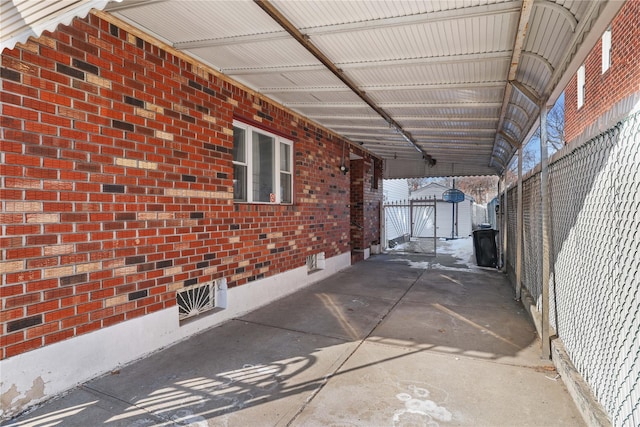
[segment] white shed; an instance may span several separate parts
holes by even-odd
[[[443,193],[451,188],[435,183],[430,183],[425,186],[415,191],[410,195],[410,199],[436,198],[436,237],[440,238],[465,237],[472,235],[472,209],[473,199],[465,194],[464,201],[457,203],[451,203],[443,201]]]

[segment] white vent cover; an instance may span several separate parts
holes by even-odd
[[[310,255],[306,257],[307,273],[311,273],[315,271],[321,270],[325,268],[325,252],[318,252],[320,253]]]
[[[179,320],[182,321],[188,319],[217,308],[224,309],[227,305],[227,299],[226,295],[227,289],[227,283],[225,277],[210,283],[207,283],[185,287],[177,292],[176,296],[179,314]]]

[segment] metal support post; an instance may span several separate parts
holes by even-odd
[[[542,227],[542,298],[542,352],[541,357],[548,360],[551,356],[550,347],[550,325],[549,300],[550,294],[549,290],[550,270],[550,234],[551,229],[550,218],[550,201],[548,187],[548,163],[547,134],[547,115],[548,109],[545,102],[540,102],[540,129],[541,177],[540,181],[541,189]]]
[[[515,268],[516,282],[515,299],[519,302],[521,299],[521,286],[522,264],[522,259],[523,219],[523,193],[522,178],[523,156],[523,150],[524,148],[521,144],[518,154],[518,173],[517,190],[516,235],[516,264]]]
[[[456,203],[451,203],[452,207],[452,224],[451,239],[455,239],[455,235],[456,215]],[[455,178],[453,178],[453,181],[452,188],[455,189]]]
[[[501,176],[498,181],[497,199],[495,216],[496,220],[496,228],[499,234],[503,232],[502,227],[502,215],[501,217],[502,208],[501,191],[502,187],[503,179]],[[502,239],[498,237],[496,244],[497,246],[497,267],[501,269],[502,249]]]
[[[507,261],[509,252],[507,235],[508,233],[508,191],[506,177],[506,172],[503,176],[503,210],[502,208],[503,215],[502,220],[503,224],[502,231],[502,246],[503,250],[502,267],[502,272],[507,274]]]

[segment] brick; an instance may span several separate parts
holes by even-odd
[[[8,285],[6,284],[0,287],[0,297],[5,298],[7,297],[19,295],[24,293],[24,287],[22,284],[14,285]]]
[[[87,282],[88,278],[87,274],[85,273],[80,273],[82,274],[78,274],[70,276],[60,277],[59,282],[60,280],[60,286],[67,286]]]
[[[8,249],[5,250],[5,259],[9,260],[16,259],[21,259],[34,258],[42,256],[42,249],[39,247],[22,247],[24,248]]]
[[[49,214],[41,213],[43,214],[35,213],[33,214],[26,214],[26,223],[58,223],[60,220],[60,214]]]
[[[0,262],[0,274],[5,274],[13,272],[23,271],[24,270],[24,266],[25,264],[23,260],[17,260],[15,261],[8,261]]]
[[[31,316],[23,319],[7,322],[6,328],[8,333],[14,332],[23,329],[31,327],[37,325],[41,324],[43,320],[41,315]]]
[[[24,317],[24,308],[22,307],[17,307],[19,308],[15,308],[8,310],[1,310],[0,313],[0,322],[5,323],[12,320],[20,319]]]
[[[148,291],[146,290],[141,290],[139,291],[133,292],[128,294],[128,300],[131,301],[146,297],[148,295]]]
[[[21,82],[21,74],[17,71],[2,67],[1,69],[0,67],[0,77],[4,80],[9,80],[17,82]]]
[[[58,321],[64,319],[69,318],[75,315],[75,307],[71,307],[49,312],[44,314],[44,322],[51,322]]]
[[[86,81],[100,87],[108,89],[111,89],[112,85],[111,81],[105,78],[100,77],[90,74],[89,73],[86,77]]]
[[[48,246],[44,247],[43,254],[46,256],[54,256],[73,253],[74,251],[74,244],[68,244],[66,245],[56,245]]]
[[[56,63],[56,71],[63,74],[67,75],[71,77],[79,79],[84,80],[85,76],[85,73],[81,71],[68,66],[63,64],[58,63],[57,65]]]
[[[47,334],[44,338],[44,345],[48,345],[65,340],[74,336],[75,334],[73,329],[66,329],[55,333]]]
[[[173,141],[174,137],[174,135],[168,132],[158,131],[156,131],[155,134],[156,137],[162,139]]]
[[[33,350],[42,346],[42,338],[38,337],[39,338],[32,339],[28,341],[21,342],[15,345],[10,345],[6,347],[5,352],[5,356],[8,358],[28,351]]]
[[[124,193],[125,191],[124,185],[104,184],[103,187],[102,191],[106,193]]]
[[[72,61],[72,66],[81,70],[86,71],[90,73],[98,75],[99,73],[99,68],[96,66],[80,60],[74,58]]]
[[[64,267],[53,268],[45,269],[44,272],[44,278],[53,278],[65,276],[69,276],[69,275],[73,274],[73,266],[66,266]]]

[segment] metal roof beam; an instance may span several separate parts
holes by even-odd
[[[490,127],[480,128],[472,128],[468,127],[452,128],[446,128],[438,127],[440,128],[430,127],[419,127],[405,126],[405,128],[414,132],[426,131],[427,132],[454,132],[475,133],[488,133],[486,132],[494,133],[496,129],[492,126]]]
[[[423,115],[415,116],[395,116],[396,120],[401,121],[407,121],[418,120],[421,122],[437,122],[445,120],[450,121],[489,122],[496,122],[499,120],[495,117],[475,117],[471,116],[467,117],[461,116],[432,116],[426,117]],[[327,120],[331,119],[346,120],[365,120],[370,121],[377,120],[377,117],[373,118],[371,116],[363,115],[323,115],[319,114],[315,115],[310,114],[306,117],[316,120]]]
[[[520,147],[520,143],[519,143],[513,138],[509,135],[503,130],[502,130],[498,132],[499,135],[512,146],[517,149],[521,148]]]
[[[379,106],[362,90],[335,65],[324,53],[308,40],[308,37],[303,34],[276,8],[267,0],[254,0],[254,2],[291,35],[299,43],[346,85],[360,98],[383,118],[400,133],[407,142],[423,155],[423,156],[430,164],[435,165],[436,161],[418,145],[409,132],[405,131],[390,115]]]
[[[439,142],[453,142],[457,141],[461,142],[465,141],[476,142],[485,142],[489,143],[494,140],[493,136],[491,137],[486,137],[482,138],[474,136],[466,137],[445,137],[441,136],[439,137],[436,136],[432,137],[420,137],[420,143]]]
[[[549,73],[550,77],[553,73],[554,69],[552,65],[547,59],[540,55],[536,53],[530,52],[522,52],[521,56],[531,58],[535,60],[541,64],[546,68]]]
[[[443,108],[481,108],[496,108],[501,106],[500,102],[470,102],[466,103],[381,103],[375,107],[379,109],[384,108],[432,108],[436,109]],[[339,102],[318,104],[311,102],[289,102],[284,104],[289,107],[303,107],[307,106],[317,108],[361,108],[365,106],[361,103],[347,102]],[[386,120],[385,116],[382,117]]]
[[[359,70],[375,68],[383,65],[386,67],[397,66],[402,67],[410,65],[423,65],[448,64],[475,63],[482,61],[509,60],[511,57],[510,52],[506,51],[491,52],[429,57],[422,57],[402,59],[394,59],[350,62],[334,63],[340,70]],[[326,70],[326,67],[322,65],[310,65],[302,65],[271,67],[262,67],[222,68],[223,72],[227,74],[242,75],[273,73],[281,73],[289,71],[293,72],[302,71],[319,71]]]
[[[405,129],[413,131],[440,132],[446,133],[455,132],[473,133],[478,132],[484,133],[489,132],[494,133],[495,129],[493,126],[480,128],[458,127],[429,127],[423,126],[421,127],[405,126]],[[337,129],[346,131],[359,129],[371,131],[372,130],[381,130],[383,131],[389,129],[388,126],[373,125],[343,124],[337,124],[330,127],[336,131]]]
[[[533,7],[534,0],[523,0],[520,12],[518,27],[514,43],[508,77],[501,109],[497,130],[500,131],[503,126],[504,119],[506,115],[512,92],[513,85],[511,83],[516,77],[521,55],[523,50],[525,39],[529,25],[529,21]],[[499,136],[497,133],[495,137],[494,149]],[[490,165],[496,157],[493,155]],[[503,169],[504,164],[501,162]]]
[[[496,88],[504,88],[504,82],[467,82],[465,83],[424,84],[383,85],[364,85],[360,87],[364,91],[369,92],[391,90],[419,90],[423,91],[434,90],[451,90],[462,89],[466,90],[473,89]],[[349,92],[351,91],[343,86],[321,86],[317,87],[305,86],[294,86],[290,87],[263,87],[259,88],[261,92],[278,93],[315,92]]]
[[[540,99],[536,94],[531,91],[526,87],[524,85],[517,81],[511,81],[510,84],[519,92],[526,97],[529,101],[537,106],[539,105]]]

